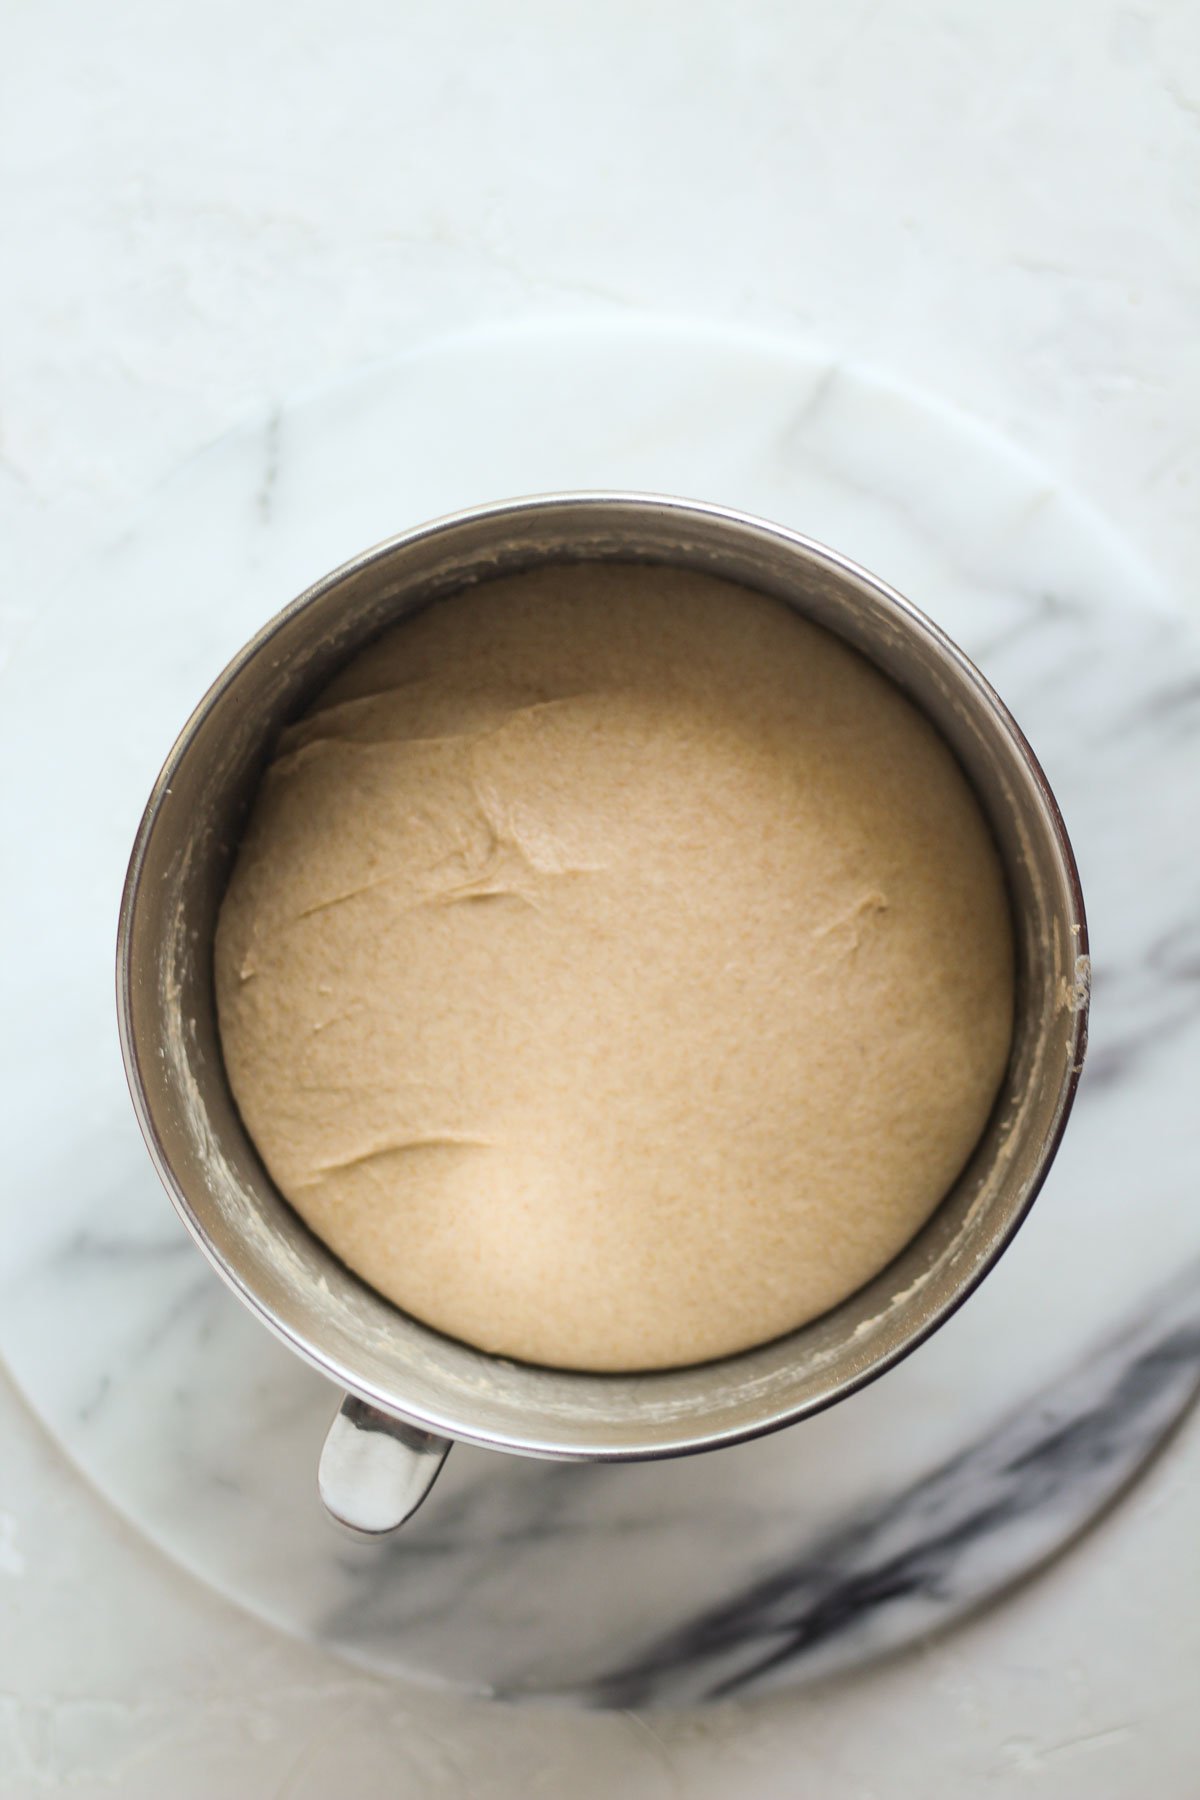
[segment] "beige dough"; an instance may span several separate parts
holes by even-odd
[[[713,1358],[783,1333],[829,1308],[882,1268],[928,1217],[967,1159],[991,1108],[1009,1049],[1012,1002],[1011,926],[999,863],[975,800],[950,752],[920,714],[864,660],[778,603],[704,575],[594,564],[502,579],[467,591],[394,628],[350,664],[282,740],[257,799],[220,917],[214,952],[220,1025],[230,1082],[247,1126],[277,1186],[320,1237],[370,1283],[415,1317],[486,1350],[571,1369],[647,1369]]]

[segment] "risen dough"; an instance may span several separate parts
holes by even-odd
[[[884,1266],[928,1217],[967,1159],[991,1108],[1009,1049],[1012,999],[1010,920],[998,859],[971,791],[943,741],[893,686],[834,638],[771,600],[707,577],[631,566],[585,565],[494,581],[438,603],[362,652],[282,738],[253,810],[219,920],[214,964],[228,1077],[247,1126],[278,1188],[333,1250],[377,1289],[418,1318],[488,1351],[574,1369],[647,1369],[713,1358],[783,1333],[829,1308]]]

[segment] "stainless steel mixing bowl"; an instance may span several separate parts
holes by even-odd
[[[1088,979],[1086,926],[1077,870],[1058,808],[1032,751],[1003,704],[964,654],[907,600],[843,557],[789,530],[722,507],[636,494],[596,493],[541,497],[484,507],[414,529],[363,553],[313,586],[271,622],[232,661],[188,720],[153,789],[134,845],[120,916],[117,971],[120,1035],[134,1106],[160,1177],[191,1234],[240,1298],[296,1352],[347,1393],[321,1458],[321,1491],[332,1514],[363,1531],[391,1529],[420,1503],[454,1438],[532,1456],[603,1460],[669,1456],[724,1446],[795,1422],[849,1395],[909,1353],[965,1299],[1007,1246],[1043,1183],[1069,1114],[1086,1042]],[[1014,1042],[1001,1096],[970,1163],[925,1228],[883,1272],[831,1312],[786,1337],[707,1365],[647,1374],[588,1375],[517,1364],[452,1341],[400,1312],[349,1271],[303,1224],[270,1182],[239,1118],[223,1069],[213,995],[212,942],[216,916],[247,810],[275,738],[351,654],[388,624],[465,584],[551,562],[600,559],[662,563],[710,572],[774,596],[840,636],[891,677],[932,720],[958,756],[990,821],[1007,873],[1015,926],[1017,989]]]

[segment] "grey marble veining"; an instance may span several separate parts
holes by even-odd
[[[0,1350],[32,1405],[98,1487],[170,1555],[259,1615],[377,1669],[517,1696],[558,1694],[589,1706],[671,1705],[752,1693],[866,1660],[955,1618],[1043,1561],[1113,1499],[1186,1405],[1198,1379],[1197,1257],[1194,1084],[1200,1053],[1200,648],[1124,543],[1041,471],[967,422],[858,373],[767,339],[632,322],[505,331],[438,343],[357,385],[290,405],[192,461],[94,569],[65,666],[51,615],[28,633],[0,722],[0,754],[18,758],[35,735],[46,753],[4,805],[8,840],[42,846],[12,886],[12,930],[29,951],[13,966],[10,1187],[23,1198],[0,1236]],[[240,1309],[192,1248],[152,1175],[123,1090],[112,1013],[113,926],[124,862],[143,801],[171,738],[210,678],[271,611],[341,558],[395,529],[462,504],[537,489],[624,485],[714,498],[782,519],[855,555],[924,607],[979,660],[1028,733],[1061,799],[1081,863],[1094,945],[1093,1047],[1073,1121],[1044,1196],[995,1273],[935,1338],[875,1386],[788,1433],[697,1460],[607,1468],[540,1464],[457,1448],[426,1509],[387,1546],[350,1544],[323,1519],[314,1490],[317,1453],[338,1397]]]
[[[985,1599],[1054,1550],[1130,1479],[1194,1392],[1200,1371],[1200,1268],[1152,1300],[1151,1310],[1051,1386],[1029,1398],[929,1476],[835,1527],[826,1537],[760,1575],[741,1592],[687,1620],[635,1658],[586,1686],[580,1696],[595,1706],[634,1707],[748,1697],[804,1675],[822,1674],[881,1653]]]

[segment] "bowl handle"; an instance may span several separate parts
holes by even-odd
[[[318,1474],[319,1495],[331,1518],[361,1536],[376,1538],[397,1529],[418,1509],[435,1482],[452,1445],[449,1441],[374,1408],[355,1396],[345,1395],[327,1435],[320,1458]]]

